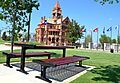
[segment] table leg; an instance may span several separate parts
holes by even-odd
[[[21,59],[20,70],[17,70],[23,73],[28,74],[24,69],[25,65],[25,51],[26,51],[23,45],[22,48],[22,52]]]
[[[63,50],[63,57],[65,57],[66,49],[65,47]]]
[[[51,55],[48,55],[48,59],[50,59]]]

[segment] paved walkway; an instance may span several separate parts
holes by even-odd
[[[27,75],[22,73],[18,71],[15,70],[18,69],[17,67],[9,68],[5,66],[2,64],[0,64],[0,82],[3,83],[48,83],[42,80],[38,79],[35,78],[35,75],[39,75],[39,72],[35,71],[34,71]],[[28,69],[27,69],[27,70],[31,71]]]
[[[18,71],[15,70],[20,68],[17,68],[19,67],[13,66],[13,68],[11,68],[7,67],[2,64],[0,64],[0,83],[47,83],[47,82],[37,78],[34,77],[36,76],[40,76],[40,71],[37,71],[33,69],[26,67],[25,66],[25,70],[30,74],[26,74],[28,75],[22,73]],[[90,66],[86,66],[91,68],[88,68],[88,69],[81,72],[71,77],[70,77],[63,81],[62,82],[51,79],[49,79],[53,82],[51,83],[68,83],[73,80],[77,78],[83,74],[84,74],[88,71],[86,70],[90,70],[94,68]]]
[[[5,44],[0,44],[0,51],[7,50],[11,50],[11,46],[3,45]],[[21,47],[16,47],[14,45],[13,49],[15,50],[16,49],[21,49]]]

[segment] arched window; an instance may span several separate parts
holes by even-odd
[[[56,38],[56,42],[60,41],[59,40],[59,38]]]
[[[55,43],[55,38],[53,36],[52,40],[52,43]]]
[[[51,41],[51,37],[49,37],[49,41]]]

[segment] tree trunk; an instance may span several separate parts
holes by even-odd
[[[29,17],[28,26],[28,35],[27,42],[29,42],[30,36],[30,25],[31,17],[31,13],[29,13]]]
[[[14,31],[15,27],[15,22],[16,16],[16,12],[14,12],[13,15],[13,23],[12,28],[12,32],[11,45],[11,53],[13,53],[13,49],[14,41],[14,33],[15,29]]]

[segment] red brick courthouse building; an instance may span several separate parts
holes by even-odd
[[[36,41],[42,43],[44,43],[46,45],[58,45],[56,46],[61,45],[68,45],[69,43],[68,39],[67,41],[66,39],[67,27],[70,21],[69,17],[63,17],[62,14],[62,10],[58,1],[57,1],[52,11],[52,18],[47,18],[44,16],[45,17],[41,17],[41,22],[39,23],[37,28],[36,29]]]

